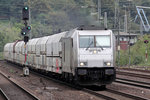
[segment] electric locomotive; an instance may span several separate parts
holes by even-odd
[[[76,82],[77,84],[84,85],[99,85],[104,86],[113,82],[115,79],[116,74],[115,73],[115,37],[112,31],[106,29],[92,26],[88,27],[84,26],[82,26],[75,29],[65,32],[63,32],[56,34],[39,38],[31,39],[27,44],[27,53],[28,53],[27,57],[27,61],[26,65],[32,68],[44,71],[48,73],[57,75],[61,78],[72,81]],[[4,50],[4,55],[6,60],[17,63],[23,65],[25,64],[24,61],[25,60],[24,55],[25,55],[24,50],[24,42],[22,41],[18,41],[15,43],[9,43],[5,45]]]

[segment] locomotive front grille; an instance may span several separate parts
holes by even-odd
[[[92,80],[94,81],[99,80],[100,80],[100,79],[105,77],[105,70],[103,69],[87,69],[87,77],[88,77]]]
[[[115,81],[115,69],[113,68],[84,68],[80,69],[78,69],[78,71],[79,72],[79,71],[80,70],[83,70],[81,71],[80,72],[81,73],[79,73],[78,74],[78,80],[81,82],[90,82],[95,83],[93,82],[98,82],[102,84],[104,84],[112,82],[114,79]],[[85,73],[82,73],[83,72]]]

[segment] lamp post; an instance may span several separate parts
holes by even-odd
[[[130,45],[130,41],[131,37],[130,34],[131,30],[130,32],[131,28],[131,20],[129,20],[129,67],[131,64],[131,54]],[[129,13],[129,18],[130,16],[130,3],[134,0],[126,0],[129,1],[129,5],[128,9]]]
[[[124,32],[127,33],[128,32],[127,29],[128,31],[127,24],[127,15],[126,6],[125,5],[122,7],[125,7],[125,11],[124,20]]]
[[[101,13],[101,0],[98,0],[98,18],[100,26],[101,26],[101,20],[103,19]]]

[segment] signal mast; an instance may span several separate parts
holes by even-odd
[[[28,25],[29,15],[30,11],[28,6],[24,6],[26,7],[23,7],[22,12],[22,19],[24,22],[25,27],[22,28],[21,33],[21,34],[24,38],[24,43],[25,41],[24,47],[25,51],[24,49],[25,52],[24,53],[25,57],[24,64],[23,72],[24,76],[28,76],[29,74],[29,68],[27,66],[27,54],[28,56],[27,51],[26,45],[29,40],[29,36],[28,35],[31,29],[31,27],[32,26]]]

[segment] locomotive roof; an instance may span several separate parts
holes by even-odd
[[[108,29],[103,27],[92,25],[85,25],[87,26],[83,25],[79,27],[78,26],[77,30],[106,30]]]

